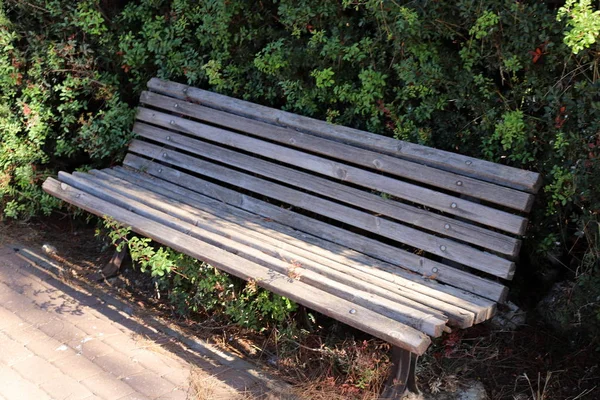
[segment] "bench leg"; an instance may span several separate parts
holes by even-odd
[[[395,346],[392,349],[392,359],[393,365],[392,370],[384,387],[381,398],[386,399],[401,399],[406,392],[419,393],[416,382],[415,375],[415,369],[418,356],[408,351]]]
[[[88,276],[88,279],[97,281],[101,281],[107,278],[117,275],[123,263],[129,254],[127,245],[125,244],[121,250],[122,251],[115,251],[110,261],[104,266],[100,272],[93,273]]]

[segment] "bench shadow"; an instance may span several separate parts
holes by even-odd
[[[48,288],[44,290],[34,289],[31,284],[20,282],[9,268],[0,268],[0,280],[9,283],[9,287],[16,292],[27,295],[38,309],[56,315],[84,316],[88,307],[108,318],[114,323],[132,332],[132,336],[143,341],[143,347],[160,352],[166,352],[189,363],[193,369],[207,372],[199,378],[202,382],[193,382],[192,375],[190,387],[196,386],[195,391],[202,390],[202,386],[210,386],[210,380],[217,380],[240,393],[239,399],[299,399],[296,395],[289,393],[290,389],[287,385],[269,376],[255,365],[221,349],[215,347],[201,340],[187,335],[149,312],[141,312],[125,301],[118,299],[109,292],[92,286],[82,278],[69,274],[61,265],[45,256],[26,247],[14,247],[13,253],[20,257],[22,261],[17,272],[25,276],[33,276],[43,281]],[[216,394],[200,393],[188,394],[188,399],[204,398],[217,399]],[[111,342],[108,334],[102,341]],[[119,360],[115,360],[111,363],[118,367]],[[86,339],[80,342],[85,346]]]

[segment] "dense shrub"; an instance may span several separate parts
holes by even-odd
[[[341,124],[541,172],[546,182],[532,217],[528,253],[553,253],[577,275],[595,276],[599,258],[600,164],[600,125],[598,17],[589,0],[554,2],[501,0],[440,2],[364,0],[323,1],[165,0],[114,1],[12,0],[2,6],[0,34],[1,91],[0,122],[3,138],[0,154],[0,200],[6,216],[24,217],[53,208],[58,204],[37,189],[43,177],[59,168],[75,168],[94,163],[110,164],[129,137],[130,108],[122,99],[134,99],[151,75],[175,80]],[[531,257],[540,269],[545,257]]]
[[[104,18],[91,1],[78,2],[56,1],[21,2],[8,0],[0,9],[0,114],[0,205],[5,217],[26,218],[42,212],[47,214],[60,203],[40,190],[40,183],[59,168],[73,169],[92,164],[100,165],[110,163],[115,155],[121,153],[130,138],[129,130],[133,115],[132,110],[122,99],[118,74],[109,71],[119,67],[109,56],[115,36],[109,34]]]

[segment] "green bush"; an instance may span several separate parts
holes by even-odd
[[[42,192],[40,186],[47,176],[55,174],[58,169],[82,168],[86,165],[105,165],[113,161],[115,156],[122,153],[131,136],[130,132],[133,112],[119,92],[120,82],[118,74],[106,70],[114,60],[103,60],[111,48],[111,36],[96,2],[38,1],[27,2],[7,1],[0,9],[0,130],[2,137],[0,145],[0,215],[17,218],[27,218],[41,213],[48,214],[60,205],[59,201]]]
[[[125,100],[134,100],[151,76],[179,81],[321,119],[543,173],[545,183],[533,212],[526,249],[527,253],[569,253],[576,265],[598,264],[600,193],[600,126],[598,17],[589,0],[568,0],[561,9],[545,2],[508,0],[437,2],[419,2],[372,0],[317,1],[175,0],[101,1],[31,0],[27,2],[5,1],[0,16],[0,64],[4,72],[0,77],[0,123],[3,139],[0,151],[0,200],[5,216],[24,217],[59,206],[57,202],[39,191],[39,182],[59,168],[75,169],[90,164],[107,165],[114,161],[128,138],[131,110]],[[593,267],[581,267],[575,275],[595,275]],[[544,257],[534,256],[534,267],[543,268]]]
[[[207,264],[185,255],[164,247],[154,248],[150,239],[132,236],[130,228],[121,226],[111,219],[105,219],[104,226],[109,229],[108,235],[119,251],[126,245],[134,262],[142,272],[148,272],[153,277],[157,290],[165,292],[179,315],[187,316],[196,313],[212,315],[214,319],[227,319],[243,327],[260,331],[289,321],[291,314],[297,309],[297,305],[288,299],[258,287],[258,282],[254,281],[247,282],[222,272]]]
[[[598,155],[600,120],[598,69],[594,68],[600,60],[594,32],[599,13],[592,13],[588,1],[570,2],[559,12],[542,3],[499,0],[477,3],[470,1],[418,3],[369,0],[334,2],[305,1],[247,2],[242,0],[197,2],[186,0],[161,1],[150,0],[129,3],[119,17],[128,30],[121,34],[120,49],[134,87],[141,88],[152,75],[206,87],[226,94],[386,135],[541,172],[546,181],[533,216],[528,249],[533,252],[577,250],[575,256],[582,257],[587,243],[595,243],[595,234],[578,239],[576,248],[573,232],[598,225],[600,190]],[[592,32],[582,38],[578,31]]]

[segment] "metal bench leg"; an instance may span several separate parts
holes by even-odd
[[[88,275],[88,279],[97,281],[101,281],[107,278],[117,275],[122,265],[129,255],[129,250],[126,243],[120,251],[115,251],[110,261],[103,267],[101,271]]]
[[[393,365],[392,370],[384,387],[381,398],[386,399],[400,399],[407,391],[418,394],[419,392],[416,382],[415,375],[415,369],[418,356],[406,350],[394,346],[392,349],[392,359]]]

